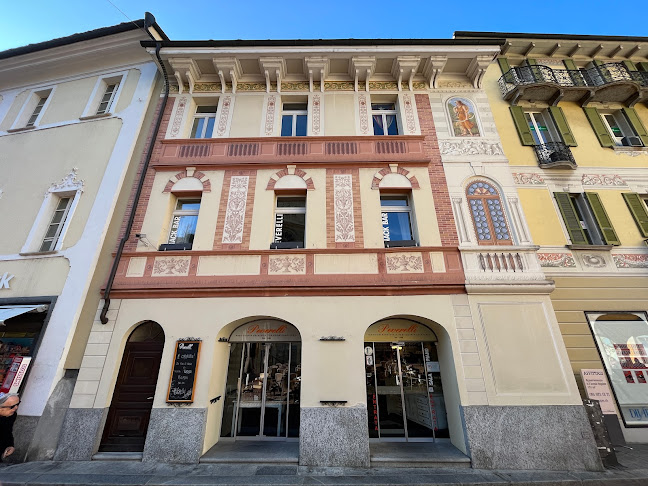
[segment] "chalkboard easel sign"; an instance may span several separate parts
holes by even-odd
[[[199,359],[200,341],[182,341],[178,340],[176,344],[174,359],[170,380],[167,398],[167,403],[176,402],[193,402],[194,388],[197,372]]]

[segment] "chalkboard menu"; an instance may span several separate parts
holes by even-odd
[[[194,388],[197,373],[199,357],[200,341],[177,341],[175,351],[173,364],[168,391],[167,402],[193,402]]]

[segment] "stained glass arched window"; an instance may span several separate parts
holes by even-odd
[[[506,219],[504,208],[497,190],[492,184],[484,181],[474,181],[467,187],[467,198],[478,242],[481,245],[513,245],[511,234]]]

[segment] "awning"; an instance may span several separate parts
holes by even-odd
[[[45,312],[48,308],[48,304],[39,304],[37,305],[22,305],[4,306],[0,306],[0,325],[4,326],[6,320],[32,311],[37,312]]]

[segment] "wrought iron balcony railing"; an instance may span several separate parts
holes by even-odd
[[[521,87],[546,84],[562,88],[600,88],[616,83],[633,83],[639,88],[648,88],[648,72],[630,70],[624,63],[604,63],[588,69],[573,70],[563,69],[555,69],[542,65],[521,66],[512,68],[499,79],[499,86],[502,94],[505,98],[513,91]]]
[[[577,165],[569,147],[565,144],[561,142],[552,142],[533,146],[540,166],[542,168],[547,168],[564,167],[574,169],[578,166]]]

